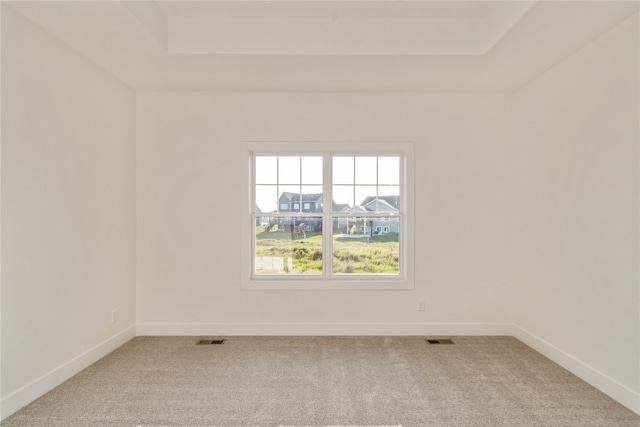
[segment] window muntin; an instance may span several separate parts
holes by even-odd
[[[290,276],[335,278],[356,277],[400,277],[402,273],[401,223],[403,214],[401,202],[401,155],[347,155],[326,153],[322,155],[263,155],[253,153],[254,170],[253,253],[252,277],[282,277]],[[332,204],[322,203],[325,198],[332,198]],[[389,225],[377,225],[383,222]]]

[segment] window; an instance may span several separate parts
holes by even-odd
[[[249,145],[245,151],[249,159],[247,188],[250,209],[243,228],[244,252],[243,288],[252,289],[346,289],[363,288],[404,289],[413,287],[411,270],[413,254],[409,252],[412,204],[408,197],[410,187],[412,143],[389,144],[274,144],[279,147],[286,146],[287,150],[257,143],[255,147]]]

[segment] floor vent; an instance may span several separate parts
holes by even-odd
[[[206,340],[200,340],[195,344],[198,345],[219,345],[224,343],[226,341],[224,340],[214,340],[208,339]]]
[[[429,344],[436,344],[451,345],[456,344],[450,339],[426,339],[425,341]]]

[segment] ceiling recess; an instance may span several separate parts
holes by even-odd
[[[297,1],[292,2],[274,1],[244,1],[172,2],[157,2],[167,18],[168,53],[197,54],[351,55],[482,55],[489,51],[502,37],[533,5],[535,1],[393,1]]]
[[[292,91],[409,91],[508,92],[516,90],[627,19],[636,16],[640,2],[607,0],[599,1],[371,1],[241,1],[52,1],[2,1],[3,15],[16,12],[134,90]]]

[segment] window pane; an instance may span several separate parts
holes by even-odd
[[[276,211],[277,207],[278,200],[277,193],[277,185],[256,185],[256,213],[270,213]]]
[[[277,156],[255,156],[255,174],[256,184],[277,184]]]
[[[396,217],[375,218],[357,217],[333,217],[333,224],[334,231],[333,238],[333,250],[332,271],[336,274],[399,274],[400,255],[399,242],[400,220]]]
[[[279,184],[300,184],[300,156],[279,156],[279,166],[278,170],[279,176]]]
[[[399,185],[400,176],[399,167],[400,166],[399,157],[378,157],[378,184],[387,185]]]
[[[255,229],[256,243],[254,261],[256,275],[322,274],[322,217],[263,217],[256,221]]]
[[[386,196],[393,196],[397,198],[399,197],[399,186],[396,186],[386,185],[384,186],[379,186],[378,189],[378,195],[379,197]]]
[[[307,156],[302,158],[302,184],[309,184],[322,185],[323,181],[323,158],[319,156]]]
[[[349,283],[348,276],[357,281],[365,280],[365,275],[399,276],[403,253],[400,248],[400,223],[404,213],[400,211],[400,188],[405,185],[400,174],[402,157],[395,155],[376,156],[373,151],[361,151],[359,156],[332,156],[329,151],[323,155],[303,155],[289,150],[287,155],[263,155],[254,157],[254,178],[252,218],[250,227],[254,229],[253,276],[279,276],[286,281],[285,276],[293,279],[296,287],[303,276],[317,283],[323,283],[334,275],[341,276],[344,283]],[[323,160],[331,161],[332,176],[324,176]],[[323,245],[331,245],[332,256],[323,261]],[[331,192],[333,200],[324,200],[324,193]],[[323,224],[327,227],[326,241],[323,240]]]
[[[351,185],[333,185],[333,199],[334,203],[333,208],[333,212],[343,212],[353,207],[354,203],[354,187]]]
[[[354,157],[333,157],[333,184],[354,184]]]
[[[355,157],[355,184],[377,184],[377,157]]]

